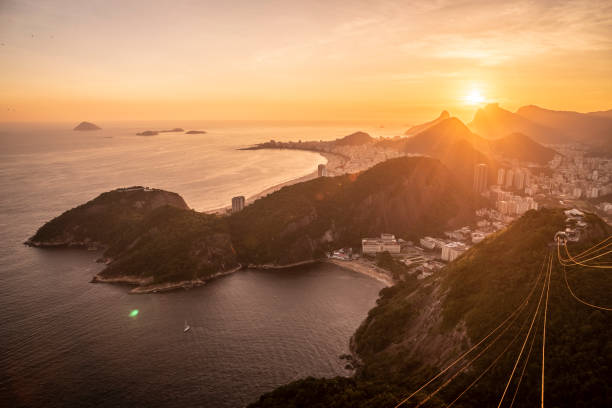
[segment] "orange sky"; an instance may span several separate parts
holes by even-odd
[[[551,108],[583,111],[612,109],[612,3],[608,1],[531,1],[503,2],[467,1],[230,1],[0,0],[0,121],[90,121],[145,119],[236,119],[339,120],[364,119],[411,122],[430,119],[444,109],[468,121],[478,105],[466,104],[465,96],[476,91],[482,95],[483,103],[495,101],[512,110],[529,103]]]

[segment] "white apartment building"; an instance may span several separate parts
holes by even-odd
[[[466,246],[464,244],[457,242],[450,242],[442,247],[441,259],[448,262],[451,262],[457,258],[467,250]]]
[[[392,254],[398,254],[401,252],[401,248],[400,244],[393,234],[389,234],[383,233],[380,238],[366,238],[362,239],[362,254],[374,254],[384,252],[386,251]]]

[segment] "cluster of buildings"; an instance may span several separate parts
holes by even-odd
[[[584,157],[584,152],[574,147],[566,147],[557,150],[563,155],[556,155],[550,164],[550,168],[554,170],[552,177],[544,177],[542,181],[550,190],[551,195],[561,198],[582,199],[597,198],[612,193],[612,159],[599,157]]]
[[[587,230],[588,224],[584,220],[584,213],[579,210],[575,209],[571,209],[564,212],[566,217],[565,224],[565,230],[557,232],[555,235],[555,240],[568,241],[575,242],[579,241],[582,235]]]
[[[396,238],[393,234],[382,233],[380,237],[362,239],[362,254],[367,255],[375,255],[383,252],[387,252],[409,267],[412,272],[419,272],[419,278],[427,276],[444,266],[444,262],[452,262],[468,250],[471,246],[483,240],[491,233],[480,228],[474,229],[466,226],[456,230],[444,232],[444,238],[427,236],[420,239],[417,246],[411,242]]]
[[[495,203],[495,208],[501,215],[515,216],[519,216],[532,209],[537,210],[538,208],[538,203],[530,196],[521,196],[508,191],[500,190],[502,189],[497,186],[489,191],[489,196]]]
[[[323,175],[318,169],[318,176],[334,176],[349,173],[356,173],[365,170],[389,159],[407,155],[402,152],[371,143],[359,145],[338,144],[333,141],[313,141],[283,142],[271,140],[261,145],[263,148],[275,148],[305,150],[326,153],[330,153],[341,157],[345,160],[332,173],[330,169],[326,169]]]

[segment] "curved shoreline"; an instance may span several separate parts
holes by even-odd
[[[249,205],[258,199],[262,198],[283,188],[289,186],[302,182],[308,181],[317,178],[318,174],[318,169],[312,172],[303,176],[292,179],[272,186],[265,189],[260,192],[246,198],[245,205]],[[338,170],[343,168],[346,161],[345,157],[332,153],[316,151],[312,151],[327,159],[327,163],[326,165],[328,174],[337,175]],[[223,207],[209,210],[201,211],[208,214],[223,214],[231,210],[231,204]]]
[[[385,270],[374,265],[367,264],[360,260],[344,261],[333,259],[328,259],[324,261],[330,263],[342,268],[367,276],[385,284],[388,287],[392,286],[396,283],[390,274]]]

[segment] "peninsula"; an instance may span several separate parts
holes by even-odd
[[[402,157],[381,163],[362,173],[331,177],[322,177],[285,187],[254,202],[241,211],[227,215],[205,214],[188,209],[181,197],[173,193],[141,187],[113,190],[46,223],[26,244],[39,247],[82,247],[105,248],[104,259],[106,267],[94,280],[138,284],[140,291],[153,291],[169,285],[183,285],[200,284],[208,279],[235,270],[241,266],[266,267],[283,267],[324,258],[326,253],[338,247],[359,247],[362,237],[386,231],[407,239],[429,234],[441,233],[444,229],[460,226],[472,220],[476,200],[470,191],[462,188],[448,169],[435,159]]]

